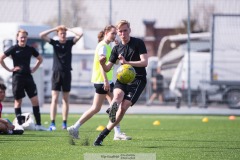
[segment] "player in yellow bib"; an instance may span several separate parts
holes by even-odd
[[[104,102],[104,101],[106,97],[109,103],[110,103],[112,99],[113,95],[113,90],[114,84],[112,79],[113,77],[113,70],[112,68],[109,72],[105,72],[102,67],[99,61],[99,58],[104,57],[106,57],[107,62],[111,54],[111,48],[110,43],[114,41],[116,37],[117,32],[116,31],[116,27],[112,25],[108,25],[98,35],[98,42],[99,42],[96,48],[95,53],[93,66],[92,77],[91,82],[94,83],[95,91],[95,93],[92,106],[86,111],[83,114],[75,124],[67,128],[69,135],[76,139],[79,139],[79,128],[88,120],[94,115],[99,112]],[[114,129],[115,133],[114,136],[114,140],[129,140],[132,138],[123,133],[121,133],[120,129],[120,125],[116,125]]]

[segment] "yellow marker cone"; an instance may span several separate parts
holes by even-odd
[[[160,125],[160,121],[157,120],[153,122],[153,125],[157,125],[155,126]]]
[[[99,131],[103,131],[105,128],[106,127],[99,125],[101,126],[98,126],[96,130]]]
[[[236,117],[232,115],[233,116],[229,116],[229,120],[235,120],[236,118]]]
[[[202,122],[208,122],[210,120],[206,117],[202,119]]]

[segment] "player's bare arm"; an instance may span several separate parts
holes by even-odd
[[[50,33],[58,30],[58,27],[57,27],[44,31],[39,34],[40,38],[48,42],[50,42],[50,37],[48,37],[48,33],[49,35]]]
[[[15,66],[15,67],[11,69],[5,64],[4,60],[7,56],[4,54],[3,53],[0,57],[0,62],[3,68],[5,68],[7,71],[12,72],[17,71],[21,69],[19,66]]]
[[[146,54],[141,54],[140,57],[140,61],[126,61],[124,57],[120,54],[119,57],[118,57],[121,64],[128,64],[135,67],[147,67],[148,63],[148,55]]]
[[[75,34],[75,36],[73,40],[74,44],[75,43],[80,40],[80,39],[83,35],[83,33],[79,33],[70,28],[67,28],[67,30]]]
[[[106,59],[106,57],[104,56],[100,56],[99,59],[99,61],[104,71],[106,72],[110,71],[114,64],[108,61],[107,65],[106,63],[105,65]]]
[[[37,61],[35,65],[31,70],[31,73],[34,73],[39,67],[43,60],[41,56],[39,55],[37,58],[36,56],[37,60]]]

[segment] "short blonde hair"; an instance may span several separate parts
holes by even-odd
[[[126,20],[121,20],[117,23],[116,28],[118,29],[123,25],[127,24],[127,25],[130,29],[130,23]]]
[[[26,33],[24,34],[28,35],[28,32],[27,31],[23,29],[19,29],[16,36],[18,37],[19,33]]]

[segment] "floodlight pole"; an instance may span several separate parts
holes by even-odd
[[[191,105],[191,61],[190,57],[191,59],[190,53],[191,47],[190,43],[190,39],[191,27],[190,29],[191,22],[190,13],[191,15],[190,10],[190,0],[188,0],[188,17],[187,28],[188,38],[187,42],[188,58],[188,106],[190,109]]]
[[[23,0],[23,14],[22,21],[24,22],[28,22],[29,20],[29,0]]]
[[[111,26],[112,22],[112,0],[109,0],[109,23]]]
[[[61,23],[61,0],[58,0],[58,25],[61,25],[62,21]]]

